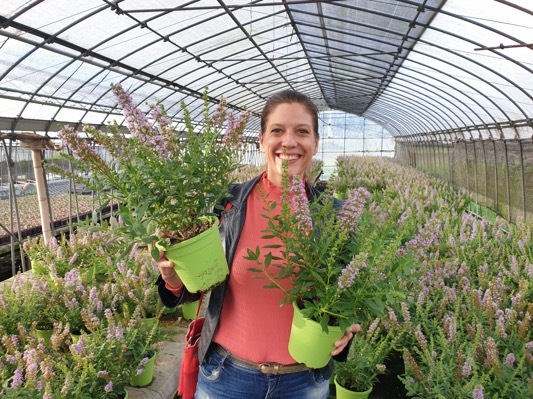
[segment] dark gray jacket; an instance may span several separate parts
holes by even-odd
[[[219,212],[223,220],[219,229],[223,242],[227,261],[231,268],[235,252],[243,227],[246,216],[248,197],[261,177],[260,176],[241,184],[233,185],[230,190],[232,197],[223,202],[224,210],[228,202],[232,205],[231,209]],[[228,278],[211,291],[208,307],[199,345],[198,357],[201,364],[210,345],[222,311],[223,301],[228,282]],[[177,297],[166,288],[163,280],[159,277],[157,281],[159,294],[164,305],[168,307],[174,307],[183,303],[195,301],[199,298],[199,294],[191,294],[185,288],[181,296]],[[321,193],[312,186],[307,185],[306,189],[310,201],[315,200]],[[328,365],[320,370],[326,379],[331,376],[333,369],[333,360]],[[338,361],[345,361],[348,353],[349,344],[343,352],[334,358]],[[342,203],[338,201],[335,205],[339,207]]]

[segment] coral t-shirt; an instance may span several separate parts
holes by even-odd
[[[267,201],[277,201],[277,206],[272,215],[278,214],[280,210],[281,189],[271,184],[265,173],[248,198],[247,207],[247,214],[243,229],[234,257],[219,324],[214,336],[213,341],[221,345],[238,357],[254,362],[276,362],[282,364],[296,363],[287,350],[293,314],[293,308],[289,302],[280,307],[280,303],[284,296],[283,292],[277,288],[263,288],[270,280],[255,278],[263,274],[250,271],[249,268],[261,268],[255,262],[244,259],[248,254],[247,249],[255,250],[258,245],[261,249],[261,259],[270,252],[280,257],[282,248],[264,248],[262,246],[282,243],[273,239],[263,240],[263,232],[268,226],[268,219],[263,216],[265,203],[258,188],[268,195]],[[290,280],[286,279],[281,284],[286,288],[291,286]],[[268,269],[277,274],[278,269],[271,265]]]

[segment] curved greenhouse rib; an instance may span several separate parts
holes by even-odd
[[[440,49],[453,54],[477,65],[493,73],[512,84],[515,87],[525,93],[527,92],[518,85],[496,71],[478,62],[460,54],[440,46],[436,46]],[[519,110],[525,115],[526,115],[522,108],[508,95],[490,82],[486,80],[466,69],[461,68],[462,71],[475,77],[502,94],[504,96]],[[466,38],[445,30],[435,28],[428,24],[417,24],[427,29],[433,29],[437,31],[477,45],[480,44]],[[360,25],[390,34],[393,34],[403,38],[403,34],[379,27],[374,25],[366,24],[360,24]],[[377,12],[373,10],[369,10],[347,5],[343,3],[338,5],[346,8],[355,9],[373,14],[376,14],[384,16],[385,14]],[[383,43],[383,41],[368,36],[354,35],[356,36],[363,37],[367,40],[379,42]],[[411,22],[404,18],[388,15],[386,16],[406,23]],[[343,33],[342,32],[327,26],[321,27],[326,31],[329,31]],[[349,24],[351,22],[340,18],[332,18],[332,19]],[[415,41],[424,42],[423,40],[418,37],[408,37]],[[480,93],[481,96],[492,101],[489,97]],[[401,57],[404,61],[408,59],[408,55]],[[302,11],[297,11],[309,15],[313,14]],[[299,25],[304,26],[307,24],[299,22]],[[472,22],[470,20],[463,18],[462,19],[468,22]],[[425,43],[435,46],[435,44],[428,42]],[[502,111],[500,107],[494,103],[495,106]],[[432,68],[428,65],[424,64],[425,67]],[[484,27],[481,23],[476,25]],[[507,115],[507,120],[512,120]],[[412,52],[420,52],[411,49]],[[435,67],[431,69],[438,71]],[[411,5],[415,3],[409,2]],[[453,16],[453,14],[449,13],[448,14]],[[317,40],[320,37],[316,36]],[[527,94],[530,97],[531,99],[531,95]],[[312,26],[310,23],[308,26]]]
[[[411,71],[415,73],[426,77],[431,80],[436,80],[436,81],[449,87],[455,92],[456,88],[450,84],[435,77],[413,69],[403,66],[402,68]],[[482,105],[473,97],[465,93],[460,93],[464,96],[477,105],[486,112],[488,116],[492,118],[492,114]],[[476,92],[482,97],[485,97],[481,91],[473,86],[467,84],[461,80],[454,76],[449,74],[443,74],[446,76],[458,81],[462,84],[466,85]],[[411,61],[412,62],[417,63],[430,70],[433,70],[439,73],[443,73],[435,67],[427,64]],[[457,101],[460,101],[463,106],[470,109],[469,105],[464,101],[459,99],[458,97],[454,96]],[[419,79],[423,83],[429,84],[428,80]],[[363,68],[370,72],[374,71],[370,68]],[[398,74],[403,74],[401,68],[397,73]],[[365,64],[365,61],[357,61],[361,64]],[[499,108],[498,105],[494,103],[495,107]],[[415,76],[410,76],[414,79],[417,79]],[[439,59],[437,60],[445,62],[444,60]],[[489,101],[493,102],[492,99],[489,98]],[[369,66],[374,66],[376,65],[369,64]],[[323,79],[318,79],[319,81],[323,81]],[[347,111],[346,107],[342,108]],[[328,97],[326,94],[325,96],[327,99]],[[495,123],[496,121],[494,118],[493,120]],[[382,61],[378,59],[377,61]],[[508,117],[509,121],[511,119]],[[425,55],[427,54],[421,53]],[[372,91],[375,89],[371,89]]]

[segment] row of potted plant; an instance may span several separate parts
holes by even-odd
[[[86,195],[78,195],[77,199],[69,198],[69,194],[63,194],[50,197],[50,203],[54,220],[68,219],[70,215],[75,221],[77,209],[81,215],[87,213],[98,207],[93,197]],[[41,218],[39,212],[39,208],[37,195],[29,195],[31,196],[17,198],[17,204],[21,230],[29,229],[41,226]],[[11,228],[11,221],[13,221],[13,231],[17,231],[19,223],[15,213],[11,214],[8,200],[0,200],[0,223],[7,228]],[[0,230],[0,237],[8,234]]]
[[[390,301],[387,315],[381,318],[382,333],[378,338],[365,340],[364,344],[375,355],[392,330],[395,336],[394,350],[402,352],[406,371],[401,379],[409,396],[433,398],[444,397],[529,397],[532,393],[533,344],[530,329],[533,292],[530,282],[533,275],[533,244],[531,226],[507,224],[501,220],[492,225],[465,212],[469,200],[464,192],[457,192],[438,180],[384,158],[342,157],[339,164],[344,181],[351,187],[364,187],[372,193],[370,201],[374,214],[372,221],[374,227],[362,241],[370,243],[393,227],[402,238],[396,245],[397,256],[404,256],[407,250],[415,257],[417,265],[411,269],[409,278],[402,277],[401,285],[406,295],[404,300]],[[352,386],[363,391],[384,368],[371,364],[372,373],[359,356],[365,352],[361,349],[352,353],[347,365],[337,367],[339,382],[349,384],[349,376],[370,375],[366,386]],[[329,186],[335,190],[335,180]]]
[[[81,229],[78,233],[47,244],[40,240],[34,240],[24,247],[30,257],[37,256],[47,267],[46,273],[40,274],[29,272],[17,275],[3,284],[0,293],[0,373],[3,384],[0,388],[0,397],[41,397],[45,398],[66,397],[81,398],[88,397],[123,398],[126,385],[144,385],[150,381],[137,381],[145,375],[145,369],[152,367],[163,334],[157,321],[163,310],[154,285],[157,271],[147,251],[136,248],[127,257],[119,257],[120,242],[112,230],[93,232]],[[88,273],[88,265],[100,257],[99,275]],[[40,330],[47,327],[51,330],[43,336]]]

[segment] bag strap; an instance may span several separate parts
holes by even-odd
[[[204,298],[204,293],[202,292],[198,301],[198,305],[196,310],[195,319],[196,320],[198,319],[199,313],[202,304],[203,296]]]

